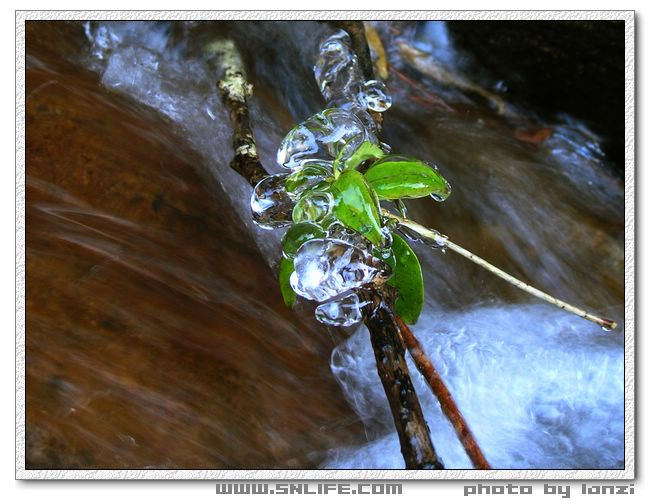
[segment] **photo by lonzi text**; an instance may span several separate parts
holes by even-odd
[[[478,483],[473,485],[463,485],[463,492],[464,496],[481,495],[528,495],[533,494],[533,490],[537,492],[541,489],[545,495],[551,495],[566,499],[571,498],[572,488],[571,484],[560,485],[544,483],[543,487],[532,485],[521,485],[509,483],[505,485],[495,485]],[[575,484],[573,492],[577,490],[581,495],[634,495],[634,484],[615,484],[603,485],[599,484],[589,485],[586,483],[582,483],[579,488]]]

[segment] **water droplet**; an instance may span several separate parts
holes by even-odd
[[[350,291],[328,302],[319,305],[315,311],[315,316],[318,321],[329,325],[347,327],[360,322],[363,319],[362,308],[368,303],[360,301],[358,294],[354,291]]]
[[[300,222],[319,222],[326,218],[331,212],[333,204],[333,196],[329,193],[321,191],[308,191],[298,201],[293,209],[293,221],[297,223]]]
[[[385,263],[393,270],[395,269],[396,265],[396,258],[393,251],[391,247],[383,249],[374,248],[371,253],[376,257],[380,259]]]
[[[449,183],[445,180],[445,182],[444,180],[445,186],[444,190],[436,193],[433,193],[430,195],[432,199],[438,202],[442,202],[446,200],[449,196],[451,193],[451,187]]]
[[[292,212],[294,208],[294,204],[285,189],[285,181],[288,174],[276,174],[264,178],[255,186],[251,198],[251,208],[254,222],[260,227],[264,229],[272,229],[288,225],[292,223]]]
[[[613,330],[618,326],[616,322],[612,320],[605,318],[601,318],[604,322],[602,326],[603,331],[608,331],[608,332]]]
[[[375,80],[369,80],[363,85],[363,89],[361,93],[361,98],[368,109],[377,112],[383,112],[389,109],[392,104],[392,99],[385,84],[383,82]]]
[[[360,287],[374,280],[385,280],[389,274],[389,269],[385,264],[369,255],[360,249],[340,240],[322,239],[314,239],[303,244],[298,251],[294,260],[295,271],[290,278],[290,283],[295,292],[305,298],[321,302],[335,297],[351,289]]]
[[[447,180],[443,178],[445,185],[441,190],[435,193],[431,193],[431,197],[436,201],[444,201],[448,198],[451,193],[451,185],[447,181]],[[430,167],[435,170],[439,170],[437,165],[434,163],[427,163]]]
[[[434,249],[441,249],[444,254],[446,251],[446,246],[448,238],[448,237],[436,231],[433,231],[436,235],[434,239],[432,240],[427,240],[431,243],[431,247]]]

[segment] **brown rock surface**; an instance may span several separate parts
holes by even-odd
[[[238,231],[238,220],[217,185],[201,173],[199,156],[183,145],[157,113],[101,88],[95,76],[64,63],[62,53],[74,49],[78,28],[58,23],[27,23],[26,176],[26,414],[26,468],[273,468],[314,467],[322,457],[322,450],[338,445],[357,420],[344,401],[328,367],[332,341],[325,332],[285,308],[273,272],[266,266],[251,237]]]

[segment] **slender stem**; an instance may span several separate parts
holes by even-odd
[[[253,89],[251,84],[247,82],[241,57],[233,41],[229,39],[214,40],[203,49],[207,58],[217,58],[219,66],[222,72],[222,76],[217,85],[224,103],[230,111],[230,116],[233,127],[233,147],[235,154],[230,164],[231,168],[237,172],[253,186],[268,174],[260,162],[250,123],[247,98],[251,96]]]
[[[381,39],[378,33],[372,25],[370,21],[363,21],[364,25],[368,46],[372,48],[376,55],[376,60],[374,66],[376,72],[382,80],[388,80],[389,75],[387,55]]]
[[[433,242],[438,246],[445,247],[468,259],[524,291],[532,295],[548,302],[562,309],[575,314],[580,317],[593,322],[608,330],[616,328],[617,324],[612,320],[595,315],[568,303],[554,297],[516,278],[490,263],[451,241],[446,236],[435,230],[427,228],[414,221],[396,215],[382,208],[382,214],[399,222],[399,224],[419,234],[424,238]]]
[[[476,469],[486,470],[492,468],[480,448],[464,417],[460,411],[447,387],[419,341],[410,329],[398,315],[396,319],[401,336],[415,362],[418,369],[428,384],[439,403],[444,414],[452,424],[460,441],[472,463]]]
[[[398,318],[379,290],[369,289],[361,292],[367,304],[364,310],[364,321],[368,329],[376,360],[377,371],[385,391],[398,435],[405,464],[407,469],[445,469],[435,450],[419,400],[414,388],[404,356],[405,350],[400,331]]]
[[[368,296],[368,300],[373,306],[364,308],[364,321],[369,331],[376,359],[377,368],[390,406],[406,466],[411,469],[445,469],[436,453],[418,397],[413,386],[404,356],[404,341],[399,331],[398,318],[390,305],[393,300],[386,300],[379,291],[375,290]],[[374,80],[373,67],[363,23],[359,21],[341,21],[341,26],[351,37],[353,50],[356,54],[366,80]],[[382,113],[371,113],[377,127],[378,136],[383,122]]]

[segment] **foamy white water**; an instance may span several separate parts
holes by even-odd
[[[545,305],[515,305],[474,309],[467,312],[424,314],[414,330],[449,388],[488,459],[495,468],[529,469],[534,468],[552,469],[623,468],[623,433],[624,426],[623,403],[624,376],[623,335],[605,331],[579,318]],[[398,439],[392,428],[392,419],[376,369],[374,358],[366,329],[361,329],[333,351],[331,366],[350,402],[369,428],[381,435],[363,447],[333,450],[324,468],[403,468]],[[409,358],[409,364],[416,390],[421,400],[435,447],[447,468],[472,468],[451,426]]]

